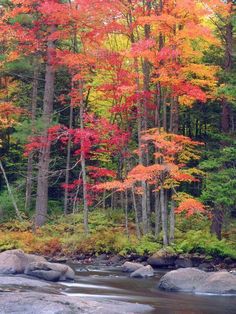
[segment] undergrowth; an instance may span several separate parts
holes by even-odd
[[[135,226],[131,221],[129,225],[129,236],[127,236],[124,221],[123,213],[118,211],[115,214],[109,211],[95,211],[90,213],[89,222],[90,234],[86,237],[83,232],[83,215],[80,213],[59,218],[32,232],[33,226],[30,220],[19,221],[15,220],[0,224],[0,252],[11,249],[16,249],[20,248],[29,253],[36,253],[48,256],[75,256],[80,253],[97,255],[102,253],[117,254],[125,256],[129,254],[145,255],[149,255],[156,252],[161,249],[162,245],[161,238],[157,239],[151,235],[147,235],[138,240],[136,236]],[[208,256],[225,258],[226,257],[236,258],[236,249],[230,239],[224,239],[220,241],[206,231],[194,230],[183,230],[186,225],[182,224],[180,229],[176,229],[176,240],[172,247],[177,253],[195,253],[204,254]]]

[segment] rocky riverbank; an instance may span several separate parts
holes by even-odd
[[[85,265],[90,264],[97,264],[120,266],[127,261],[141,263],[145,266],[149,264],[154,268],[160,268],[173,270],[174,269],[191,267],[195,267],[205,271],[218,271],[224,269],[228,270],[228,271],[236,269],[236,259],[230,258],[212,257],[197,253],[189,254],[177,254],[164,249],[161,250],[152,255],[142,255],[132,254],[125,256],[115,255],[109,254],[103,254],[96,256],[92,254],[77,254],[68,258],[69,257],[62,256],[46,257],[50,261],[60,263],[67,263],[65,262],[77,263]]]
[[[101,314],[140,313],[150,313],[153,307],[146,305],[129,303],[112,300],[112,301],[103,300],[99,301],[95,301],[90,298],[81,298],[77,296],[65,296],[58,294],[56,294],[32,291],[20,291],[14,290],[10,291],[2,288],[4,283],[0,283],[0,313],[5,314],[9,313],[28,314],[81,314],[99,313]],[[25,280],[24,279],[20,279],[21,283]],[[29,284],[26,279],[25,284]],[[8,279],[5,281],[9,283]]]

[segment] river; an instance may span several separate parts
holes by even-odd
[[[159,270],[155,272],[155,277],[147,279],[139,279],[129,278],[128,274],[122,272],[119,267],[97,266],[86,266],[72,265],[76,272],[76,281],[72,283],[63,283],[63,294],[72,295],[95,299],[102,299],[117,300],[151,305],[155,309],[148,313],[169,314],[236,314],[236,297],[230,296],[196,295],[184,293],[166,292],[156,289],[157,284],[161,276],[165,274],[166,270]]]

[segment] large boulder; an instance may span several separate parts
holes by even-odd
[[[133,278],[143,278],[152,277],[154,276],[154,272],[153,268],[149,265],[145,266],[143,266],[139,268],[135,271],[131,273],[130,277]]]
[[[192,268],[182,268],[184,269],[180,269],[172,271],[171,271],[166,274],[160,279],[159,286],[160,289],[171,291],[187,291],[192,292],[203,282],[207,279],[208,275],[207,273],[198,269]]]
[[[31,254],[26,254],[21,250],[16,249],[14,250],[5,251],[1,253],[0,254],[0,274],[13,274],[24,273],[24,271],[26,267],[29,263],[36,262],[46,262],[46,259],[43,257]]]
[[[210,273],[210,274],[207,279],[198,286],[195,291],[198,293],[202,293],[223,294],[236,294],[236,276],[226,271],[222,271],[218,272]]]
[[[171,267],[175,266],[175,262],[177,258],[177,254],[167,249],[161,249],[150,257],[147,261],[147,263],[154,267]]]
[[[75,274],[73,270],[69,266],[57,263],[43,262],[34,262],[27,265],[27,266],[24,272],[26,275],[35,276],[35,277],[49,281],[69,280],[73,280],[75,276]]]
[[[151,306],[147,305],[123,302],[116,300],[108,301],[110,300],[101,300],[95,301],[90,298],[82,298],[79,296],[69,296],[45,293],[41,293],[33,291],[29,292],[16,292],[8,292],[0,293],[0,313],[23,314],[64,314],[92,314],[96,313],[103,314],[138,313],[151,313],[153,309]]]
[[[182,291],[189,292],[199,293],[226,294],[236,294],[236,276],[226,271],[208,273],[198,269],[192,268],[185,268],[172,271],[166,274],[161,278],[158,286],[161,289],[169,291]]]
[[[139,263],[129,262],[125,262],[122,266],[122,271],[125,272],[129,272],[131,273],[144,266],[142,265],[144,264]]]

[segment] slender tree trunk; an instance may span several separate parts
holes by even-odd
[[[43,113],[42,118],[44,129],[42,136],[44,140],[43,146],[40,152],[38,167],[37,191],[36,204],[36,209],[35,226],[37,227],[42,226],[45,222],[47,217],[48,207],[48,178],[49,174],[50,152],[51,144],[48,135],[48,129],[50,125],[52,117],[53,107],[54,92],[55,74],[55,70],[53,64],[53,52],[55,49],[55,44],[52,40],[48,41],[47,58],[45,81],[44,99],[43,102]],[[51,33],[55,32],[55,27],[52,26]]]
[[[125,222],[126,234],[129,239],[129,233],[128,218],[128,193],[126,189],[125,194]]]
[[[226,72],[231,72],[233,68],[233,25],[231,21],[225,26],[225,36],[224,40],[225,44],[225,53],[224,68]],[[228,100],[224,98],[222,101],[222,106],[221,123],[222,131],[227,134],[230,130],[230,124],[231,108],[227,101]],[[228,0],[227,2],[232,4],[232,10],[231,14],[233,15],[233,2],[232,0]]]
[[[170,243],[173,243],[174,242],[175,230],[175,203],[172,199],[171,203],[171,207],[169,217],[170,224],[169,222],[170,230],[169,235]]]
[[[82,136],[81,143],[81,168],[82,172],[83,188],[83,197],[84,217],[84,231],[86,235],[89,233],[88,220],[88,210],[89,212],[88,205],[88,200],[87,183],[86,164],[85,160],[84,147],[84,143],[83,138]],[[80,82],[80,88],[79,86],[80,94],[80,129],[83,130],[84,128],[84,120],[83,122],[84,116],[83,118],[84,113],[84,109],[83,90],[83,84],[84,83]]]
[[[173,97],[171,100],[171,104],[170,121],[170,132],[173,133],[177,134],[179,130],[179,106],[178,101],[176,97]]]
[[[67,156],[66,161],[65,180],[65,185],[64,204],[64,214],[67,215],[68,213],[68,201],[69,191],[68,187],[70,174],[70,167],[71,155],[72,137],[70,131],[69,133],[67,147]],[[69,129],[72,129],[73,125],[73,107],[71,102],[70,106],[69,125]],[[72,84],[72,90],[73,88],[73,82]]]
[[[17,205],[13,194],[7,177],[2,163],[0,159],[0,168],[4,178],[7,188],[9,195],[12,201],[12,203],[14,207],[16,214],[18,218],[18,219],[22,221],[22,218],[19,210]]]
[[[141,237],[141,234],[139,224],[138,211],[136,199],[134,188],[132,185],[132,192],[133,204],[135,215],[136,232],[136,234],[138,239],[142,238]]]
[[[39,61],[37,55],[34,59],[33,67],[34,67],[33,81],[32,88],[32,97],[31,114],[32,134],[33,136],[35,133],[35,126],[36,114],[37,106],[38,86],[39,78],[40,66]],[[28,159],[27,169],[26,184],[25,205],[25,209],[26,211],[31,207],[32,197],[33,175],[33,153],[30,153]]]
[[[160,197],[159,192],[155,192],[155,237],[158,238],[160,232],[161,226],[161,214],[160,201]]]
[[[160,191],[160,199],[161,213],[162,223],[163,241],[163,245],[166,246],[168,245],[168,217],[165,199],[165,192],[163,188]]]

